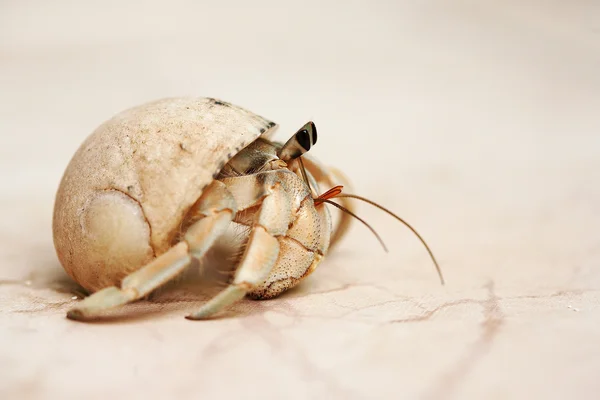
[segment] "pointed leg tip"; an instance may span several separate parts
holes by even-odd
[[[184,317],[188,320],[192,320],[194,321],[201,320],[206,320],[210,318],[211,316],[210,314],[202,313],[193,313],[195,314],[190,314]]]
[[[86,317],[84,312],[80,309],[74,308],[76,309],[72,309],[67,312],[66,317],[71,320],[81,321],[86,320]]]

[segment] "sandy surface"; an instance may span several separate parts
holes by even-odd
[[[507,1],[484,5],[476,1],[374,2],[369,6],[350,1],[344,7],[299,1],[285,7],[273,2],[204,7],[188,1],[173,0],[169,4],[105,1],[95,8],[65,1],[3,1],[0,6],[0,399],[147,398],[533,399],[596,398],[600,387],[600,242],[598,231],[600,224],[600,9],[596,1]],[[277,299],[261,302],[243,301],[222,318],[203,322],[189,322],[182,317],[202,304],[210,294],[193,283],[179,285],[121,311],[119,319],[89,325],[70,321],[63,316],[81,294],[59,266],[52,244],[51,217],[55,190],[72,153],[97,125],[122,109],[156,98],[182,95],[214,96],[242,105],[279,123],[281,140],[311,118],[319,128],[319,143],[311,153],[350,175],[356,192],[383,203],[413,223],[426,238],[441,262],[448,284],[441,287],[426,253],[414,236],[380,212],[360,205],[360,215],[372,223],[392,248],[388,255],[358,223],[344,242],[302,286]]]

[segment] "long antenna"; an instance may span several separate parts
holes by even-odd
[[[384,207],[378,204],[373,201],[358,195],[350,194],[338,194],[335,198],[340,198],[344,197],[357,199],[363,201],[376,207],[390,215],[406,226],[408,228],[417,236],[424,246],[429,254],[434,264],[440,279],[442,285],[446,284],[445,283],[441,269],[433,253],[425,241],[422,237],[410,224],[400,217],[391,211]],[[329,201],[325,201],[329,204],[333,203]]]
[[[328,199],[323,198],[319,198],[320,203],[324,202],[328,204],[332,205],[343,211],[347,213],[361,222],[374,234],[382,246],[385,252],[389,252],[388,251],[387,247],[379,235],[368,223],[346,208]]]
[[[307,176],[303,161],[301,156],[300,156],[296,158],[299,161],[301,173],[304,181],[309,188],[309,189],[313,189],[312,188]]]

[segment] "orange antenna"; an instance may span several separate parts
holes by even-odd
[[[385,251],[387,252],[387,248],[378,234],[368,223],[349,210],[331,200],[335,198],[352,198],[363,201],[376,207],[385,212],[403,224],[414,233],[424,246],[435,266],[442,285],[444,285],[445,281],[439,265],[433,253],[423,238],[410,224],[400,217],[386,208],[373,201],[358,195],[342,193],[343,186],[339,185],[330,189],[314,199],[315,206],[324,203],[332,205],[355,218],[368,227],[381,243]]]
[[[343,186],[339,185],[330,189],[316,198],[314,200],[315,205],[321,204],[322,203],[326,200],[331,199],[341,194],[342,192]]]
[[[367,227],[375,236],[382,246],[385,252],[388,252],[387,246],[385,244],[382,239],[379,235],[366,221],[359,217],[351,211],[340,205],[328,199],[323,198],[321,201],[336,207],[337,208],[353,217],[359,221]]]
[[[406,221],[388,209],[384,207],[373,201],[358,195],[350,194],[340,194],[336,197],[341,197],[352,198],[363,201],[376,207],[385,212],[403,224],[417,236],[426,249],[435,266],[442,285],[446,284],[445,283],[441,269],[433,253],[421,235]]]

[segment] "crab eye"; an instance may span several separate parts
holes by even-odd
[[[311,121],[306,124],[283,145],[278,154],[279,158],[285,161],[297,158],[308,151],[317,141],[317,132],[315,124]]]

